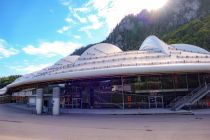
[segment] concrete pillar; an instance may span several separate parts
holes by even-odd
[[[58,87],[54,87],[53,90],[53,96],[52,100],[54,101],[52,101],[53,105],[52,114],[55,115],[59,115],[60,113],[60,88]]]
[[[42,108],[43,98],[43,89],[39,88],[40,89],[36,89],[36,111],[39,116],[42,112]]]

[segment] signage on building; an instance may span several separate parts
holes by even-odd
[[[19,91],[21,92],[16,92],[12,93],[12,96],[32,96],[33,94],[33,92],[31,91]]]

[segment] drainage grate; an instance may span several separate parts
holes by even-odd
[[[148,129],[144,130],[147,131],[152,131],[154,130]]]
[[[10,122],[17,123],[21,123],[21,121],[11,120],[0,120],[0,122]]]

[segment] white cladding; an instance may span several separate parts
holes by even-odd
[[[155,36],[148,36],[142,44],[139,50],[129,51],[124,52],[116,46],[111,44],[103,43],[95,45],[89,48],[80,56],[68,56],[60,60],[52,66],[46,68],[42,70],[29,74],[23,76],[19,78],[15,81],[6,87],[9,88],[19,86],[25,84],[36,83],[46,81],[66,79],[70,79],[83,78],[116,75],[138,74],[161,73],[186,72],[210,72],[210,53],[202,48],[196,46],[185,44],[177,44],[169,45],[159,39]]]
[[[41,114],[42,113],[43,103],[43,89],[36,89],[36,110],[37,114]]]
[[[139,50],[144,51],[144,50],[147,51],[153,51],[151,52],[157,51],[167,54],[169,54],[169,48],[170,46],[161,40],[159,39],[155,36],[151,36],[149,37],[144,41],[139,49]]]
[[[97,44],[87,49],[80,57],[80,59],[88,59],[94,57],[99,57],[106,56],[110,54],[121,52],[122,52],[122,50],[116,46],[111,44],[105,43],[99,43],[101,44]]]
[[[18,92],[16,92],[12,93],[12,96],[35,96],[35,92],[34,94],[33,91],[35,88],[31,88],[29,89],[25,89]]]
[[[7,91],[7,87],[3,87],[5,88],[0,89],[0,95],[4,95]]]
[[[60,111],[60,88],[58,87],[54,87],[53,90],[53,100],[52,98],[53,102],[53,106],[52,111],[53,115],[59,115]]]
[[[33,97],[29,97],[28,103],[30,104],[28,105],[36,105],[36,97],[35,97],[31,96]]]
[[[204,49],[193,45],[187,44],[172,44],[171,46],[179,50],[191,52],[198,53],[208,54],[209,52]]]
[[[70,56],[67,56],[61,59],[57,62],[56,61],[55,65],[68,65],[66,64],[70,65],[73,65],[74,63],[80,56],[76,55],[71,55],[73,56],[68,55]]]

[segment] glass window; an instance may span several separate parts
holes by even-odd
[[[173,89],[174,87],[173,79],[171,75],[162,75],[161,77],[162,89]]]
[[[197,73],[195,74],[187,74],[188,86],[188,88],[195,88],[199,86],[198,74]]]
[[[147,86],[146,76],[141,76],[140,78],[139,89],[142,90],[147,90],[148,89]]]
[[[151,90],[157,89],[161,89],[161,85],[160,76],[148,76],[147,79],[147,88]]]
[[[130,92],[128,93],[135,92],[137,90],[139,90],[139,79],[136,75],[136,77],[124,77],[123,80],[124,92]]]
[[[187,80],[186,77],[187,79],[186,75],[174,75],[174,84],[176,89],[187,88]]]

